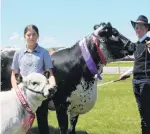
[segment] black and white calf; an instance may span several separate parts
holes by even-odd
[[[97,96],[97,79],[96,75],[101,73],[104,65],[109,62],[117,60],[124,57],[129,54],[132,54],[132,51],[128,48],[135,45],[129,41],[129,40],[119,33],[116,29],[112,27],[110,23],[106,24],[102,23],[99,25],[94,25],[94,32],[90,35],[84,38],[79,41],[73,46],[56,52],[52,55],[52,59],[54,67],[53,70],[58,88],[56,93],[53,98],[53,100],[49,104],[49,109],[56,109],[57,117],[60,130],[60,134],[66,134],[68,130],[68,111],[70,114],[70,134],[75,134],[75,129],[79,115],[84,114],[90,111],[94,106],[96,102]],[[7,56],[12,52],[9,52],[2,60],[2,65],[4,64],[5,68],[3,69],[2,76],[2,85],[6,83],[10,83],[9,79],[10,75],[7,66],[11,64],[10,60],[11,58]],[[9,62],[5,62],[6,58]],[[51,106],[54,102],[54,107]],[[47,107],[46,105],[42,107]]]
[[[56,91],[56,89],[51,87],[51,85],[49,83],[48,77],[47,78],[43,75],[38,73],[33,73],[23,78],[18,74],[15,75],[17,80],[19,84],[17,89],[12,89],[9,91],[4,92],[0,92],[1,112],[1,123],[0,132],[3,134],[26,134],[29,130],[31,127],[35,117],[35,113],[38,107],[42,104],[43,100],[47,99],[52,97]],[[50,75],[49,74],[49,72],[44,73],[47,74],[46,76]]]

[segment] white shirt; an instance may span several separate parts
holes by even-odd
[[[147,34],[145,34],[145,35],[140,38],[139,37],[139,42],[141,42],[146,39],[144,38],[147,38]]]

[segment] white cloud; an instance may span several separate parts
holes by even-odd
[[[42,45],[50,47],[59,47],[63,45],[54,37],[48,36],[44,36],[42,40],[41,38],[41,41]]]
[[[24,37],[20,37],[20,40],[24,40]]]
[[[15,40],[19,39],[19,34],[17,32],[13,32],[12,35],[12,37],[11,35],[9,39],[11,40]]]
[[[55,47],[62,47],[62,43],[59,42],[55,37],[51,36],[41,36],[39,40],[41,41],[39,41],[39,45],[40,45],[46,48]],[[11,44],[9,45],[7,45],[8,46],[23,47],[25,46],[25,41],[24,37],[19,34],[20,33],[14,32],[13,32],[11,36],[10,36],[7,44]],[[4,46],[7,46],[5,44]],[[63,46],[65,45],[64,43]],[[15,44],[17,45],[14,45]]]
[[[11,40],[19,41],[23,41],[24,39],[25,38],[18,33],[17,32],[13,32],[11,36],[8,38]]]

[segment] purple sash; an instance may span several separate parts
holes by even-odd
[[[91,55],[87,47],[85,40],[85,38],[83,38],[79,43],[80,48],[82,53],[82,55],[88,67],[88,68],[92,74],[97,74],[97,75],[100,81],[101,80],[103,79],[101,77],[100,74],[98,74],[98,69],[97,69],[92,57],[91,56]]]

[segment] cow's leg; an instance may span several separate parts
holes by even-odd
[[[67,134],[68,132],[68,121],[67,106],[65,105],[62,105],[58,106],[54,106],[56,107],[56,111],[58,123],[59,124],[60,134]]]
[[[69,134],[75,134],[76,133],[75,130],[78,119],[79,115],[74,116],[70,115],[70,127]]]
[[[37,109],[36,113],[37,117],[38,126],[40,134],[44,134],[42,133],[46,134],[49,134],[48,119],[47,120],[48,116],[48,104],[49,100],[44,100],[46,101],[43,101],[41,106]]]

